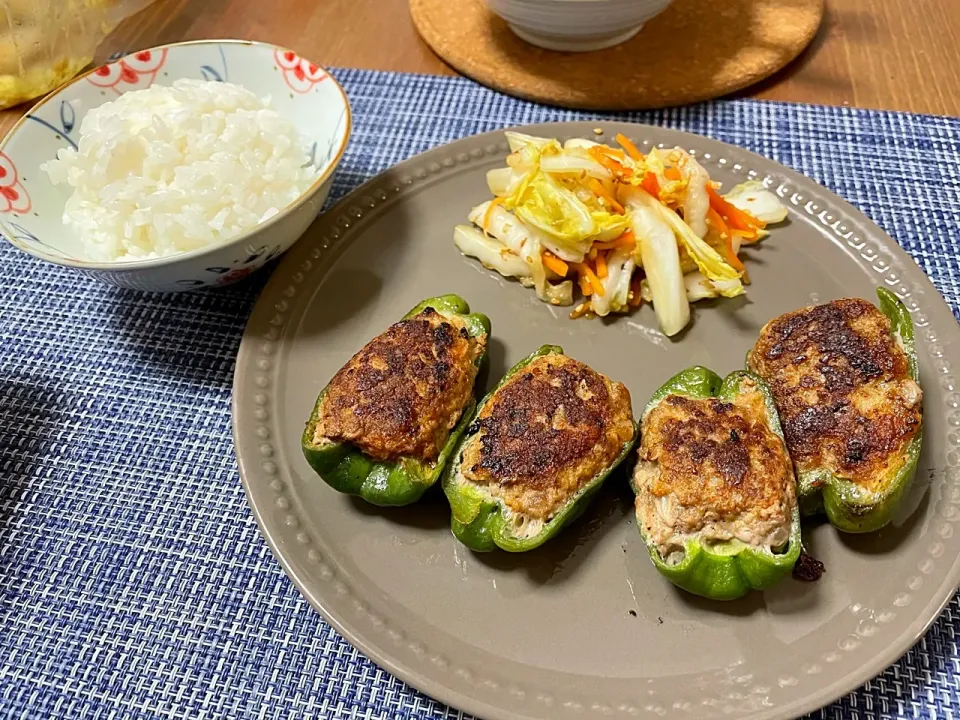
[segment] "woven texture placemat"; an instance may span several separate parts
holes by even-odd
[[[4,242],[0,244],[0,718],[342,718],[373,720],[459,718],[464,716],[421,695],[371,663],[338,636],[296,591],[268,550],[246,504],[233,454],[230,408],[233,366],[245,321],[268,272],[223,290],[164,296],[114,289],[31,258]],[[796,168],[852,201],[896,238],[927,272],[956,313],[960,303],[960,119],[746,101],[735,101],[620,118],[676,127],[732,142]],[[355,110],[355,133],[335,179],[334,198],[408,155],[463,136],[517,123],[590,118],[585,114],[547,109],[499,95],[466,80],[338,70]],[[858,691],[813,717],[858,720],[904,717],[960,718],[960,608],[956,597],[928,634],[902,660]]]
[[[681,105],[720,97],[765,79],[793,60],[813,40],[824,14],[824,0],[677,0],[646,24],[637,36],[610,49],[581,53],[567,53],[545,50],[524,42],[512,32],[505,21],[488,10],[485,0],[409,0],[411,17],[422,38],[446,62],[465,75],[505,93],[533,101],[566,107],[599,110],[635,110]]]

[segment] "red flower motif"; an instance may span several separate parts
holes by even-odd
[[[245,267],[233,270],[217,278],[213,284],[216,286],[220,286],[233,283],[253,273],[258,268],[252,267]]]
[[[158,72],[165,62],[168,50],[164,48],[157,51],[142,51],[127,56],[115,62],[99,67],[87,76],[88,81],[99,87],[113,89],[118,95],[130,90],[147,88],[153,83]]]
[[[327,77],[326,73],[316,65],[302,58],[292,51],[284,51],[276,50],[275,55],[275,61],[282,71],[285,81],[290,88],[298,93],[306,93]]]
[[[20,214],[29,212],[33,206],[25,188],[20,181],[15,167],[11,159],[5,154],[0,151],[0,213],[16,213]]]

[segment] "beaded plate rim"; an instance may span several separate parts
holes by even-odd
[[[290,301],[332,248],[354,237],[356,220],[369,218],[403,200],[405,194],[452,175],[470,171],[507,151],[502,129],[464,138],[413,156],[360,185],[322,215],[308,234],[286,254],[259,298],[247,324],[236,361],[232,407],[234,444],[246,497],[268,546],[301,593],[344,638],[382,667],[414,687],[442,701],[485,718],[583,718],[597,714],[613,717],[663,717],[669,710],[690,712],[699,707],[758,719],[789,718],[821,707],[856,689],[891,665],[916,643],[950,601],[960,583],[960,535],[953,541],[957,554],[946,550],[960,516],[960,444],[948,436],[941,439],[948,450],[944,470],[931,480],[930,496],[940,496],[936,522],[914,541],[928,544],[926,557],[887,608],[869,608],[818,662],[801,665],[799,672],[755,683],[751,674],[742,685],[746,706],[736,707],[737,698],[705,697],[673,702],[669,709],[648,696],[643,702],[606,698],[555,697],[536,688],[526,688],[444,657],[373,612],[330,567],[302,527],[301,511],[287,495],[281,458],[271,441],[269,421],[273,413],[274,360],[290,322]],[[586,121],[536,124],[510,128],[526,133],[562,137],[592,137],[594,128],[603,130],[601,140],[622,132],[643,147],[681,145],[707,167],[719,167],[747,179],[757,179],[775,191],[794,213],[805,214],[854,251],[853,260],[872,273],[875,284],[887,286],[901,298],[915,320],[918,348],[928,356],[939,377],[923,379],[925,387],[938,381],[948,418],[960,423],[960,399],[953,366],[960,362],[957,327],[952,313],[927,276],[895,241],[853,206],[806,177],[767,158],[711,138],[655,126],[621,122]],[[955,562],[939,572],[943,583],[923,593],[924,604],[893,632],[890,623],[918,598],[926,577],[952,556]],[[318,590],[303,578],[298,568],[312,567],[326,585]],[[826,685],[817,684],[827,667],[837,679]],[[766,702],[758,709],[749,702],[759,693]],[[851,671],[840,673],[838,663],[846,659]],[[949,339],[942,339],[935,328],[942,326]]]

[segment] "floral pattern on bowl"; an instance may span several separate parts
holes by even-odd
[[[302,58],[293,52],[277,50],[275,54],[275,59],[279,68],[283,71],[284,80],[291,89],[299,93],[307,93],[317,84],[328,77],[325,71],[314,63]]]
[[[33,207],[28,193],[20,181],[16,168],[12,160],[5,154],[0,151],[0,213],[11,213],[22,214],[29,213]]]
[[[143,290],[172,291],[229,284],[246,276],[287,250],[303,233],[321,209],[331,186],[331,176],[345,149],[351,126],[349,105],[341,87],[325,70],[285,48],[247,41],[226,40],[186,42],[140,51],[114,59],[63,86],[28,112],[0,143],[0,233],[17,247],[41,259],[77,269],[104,282]],[[81,243],[62,222],[63,208],[71,190],[52,185],[40,167],[64,147],[77,147],[83,117],[90,110],[130,90],[143,89],[155,83],[167,84],[184,77],[237,83],[270,100],[275,109],[291,118],[310,146],[310,162],[318,171],[318,179],[294,204],[250,232],[212,247],[169,257],[135,261],[95,262],[85,258]]]
[[[98,87],[111,89],[119,95],[129,90],[142,89],[151,86],[164,63],[168,52],[165,47],[157,51],[148,50],[137,52],[97,68],[87,76],[87,80],[92,84]]]

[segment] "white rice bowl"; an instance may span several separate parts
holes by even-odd
[[[165,257],[216,245],[249,231],[298,199],[318,177],[318,170],[310,164],[306,146],[291,120],[281,115],[250,91],[229,83],[181,79],[170,86],[157,86],[129,92],[87,113],[80,127],[79,149],[61,148],[56,159],[41,165],[54,185],[66,184],[73,190],[64,207],[63,223],[78,236],[90,261],[122,261]]]

